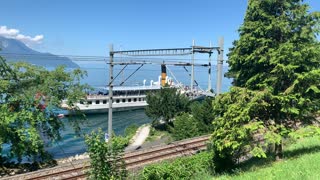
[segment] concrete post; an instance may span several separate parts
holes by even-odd
[[[112,111],[113,95],[113,86],[112,82],[113,80],[113,57],[114,55],[113,50],[113,46],[111,43],[110,48],[110,56],[109,73],[109,101],[108,118],[108,132],[109,140],[108,140],[111,144],[112,136],[112,115],[113,109]]]
[[[219,42],[218,58],[217,61],[217,82],[216,93],[218,96],[221,92],[222,83],[223,69],[223,55],[224,49],[223,51],[224,43],[224,38],[222,37],[220,37]]]
[[[208,65],[208,90],[209,92],[212,88],[212,86],[211,81],[212,83],[211,74],[211,57],[212,53],[209,53],[209,58],[208,62],[209,60]],[[209,46],[211,49],[212,45],[211,40],[210,42],[210,46]]]
[[[191,91],[193,91],[194,81],[194,52],[195,40],[193,40],[192,47],[192,57],[191,72],[191,85],[190,83],[191,88],[190,86]]]

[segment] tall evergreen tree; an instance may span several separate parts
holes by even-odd
[[[309,6],[301,0],[249,0],[244,22],[239,30],[240,39],[235,41],[228,55],[230,68],[227,76],[233,78],[233,86],[230,92],[217,97],[213,104],[216,117],[214,124],[215,130],[212,136],[212,146],[222,158],[228,155],[234,155],[238,152],[250,150],[253,155],[265,157],[265,145],[274,144],[277,159],[282,158],[282,139],[304,126],[314,124],[316,115],[319,111],[320,89],[320,44],[317,38],[320,28],[320,12],[309,12]],[[265,141],[256,141],[263,138]]]

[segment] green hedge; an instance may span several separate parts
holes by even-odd
[[[140,175],[140,179],[150,179],[154,180],[171,179],[189,179],[196,178],[197,174],[210,173],[210,175],[213,171],[212,162],[212,154],[211,154],[207,152],[203,152],[196,155],[189,157],[183,157],[176,159],[173,161],[165,161],[158,164],[148,166],[144,168]]]

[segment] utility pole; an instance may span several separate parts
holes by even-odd
[[[219,40],[218,58],[217,63],[217,82],[216,93],[218,96],[221,92],[222,79],[223,71],[223,55],[224,49],[223,51],[224,42],[224,38],[222,37],[220,37]]]
[[[211,58],[212,52],[210,52],[209,54],[209,58],[208,62],[209,60],[208,65],[208,91],[210,91],[212,89],[211,80],[212,82],[211,77]],[[210,43],[209,47],[211,48],[212,46],[211,40]]]
[[[112,115],[113,109],[112,111],[113,97],[113,77],[114,79],[113,74],[113,58],[114,54],[113,49],[113,44],[110,45],[110,50],[109,54],[110,58],[109,73],[109,101],[108,118],[108,140],[111,145],[112,135]]]
[[[191,91],[193,91],[194,81],[194,52],[195,40],[193,40],[192,47],[192,53],[191,51],[192,55],[191,72],[191,86],[190,84],[191,88],[190,86]]]

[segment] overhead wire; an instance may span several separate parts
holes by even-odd
[[[142,63],[140,67],[139,67],[131,74],[123,81],[120,83],[120,85],[121,87],[124,83],[126,81],[134,74],[144,65]]]
[[[73,61],[103,61],[107,62],[110,57],[106,56],[96,56],[76,55],[63,55],[43,54],[36,54],[18,53],[10,53],[0,52],[0,55],[7,57],[37,57],[50,58],[45,60],[52,60],[60,58],[68,58]],[[169,61],[190,61],[190,58],[173,58],[169,56],[165,56],[160,58],[156,57],[114,57],[114,61],[119,62],[123,62],[129,60],[133,60],[158,61],[164,61],[162,60]],[[196,61],[207,61],[207,59],[201,58],[195,58]],[[227,60],[222,60],[225,61]]]
[[[113,78],[111,82],[110,81],[108,86],[110,86],[115,79],[121,74],[128,65],[125,65],[115,77]]]

